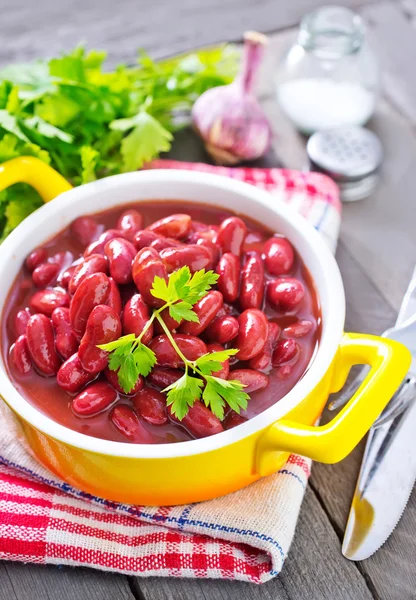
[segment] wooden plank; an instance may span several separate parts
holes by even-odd
[[[390,2],[379,2],[363,7],[359,12],[368,24],[370,39],[374,46],[381,63],[384,82],[384,90],[386,95],[399,110],[415,124],[416,120],[416,75],[414,67],[414,58],[416,54],[416,37],[411,23],[401,5]]]
[[[113,64],[126,60],[133,60],[138,47],[144,48],[154,56],[159,57],[206,44],[218,43],[224,40],[241,40],[243,30],[255,29],[267,32],[295,25],[304,14],[320,5],[321,0],[299,0],[292,2],[241,0],[183,0],[179,3],[160,0],[133,2],[129,0],[118,0],[116,5],[113,0],[61,0],[57,3],[52,0],[36,3],[36,10],[31,0],[5,0],[2,4],[2,43],[0,49],[0,64],[11,62],[31,60],[35,57],[47,57],[74,46],[84,40],[91,46],[110,50]],[[337,0],[333,3],[356,7],[370,0]]]
[[[267,583],[260,586],[238,582],[231,582],[211,580],[191,580],[159,579],[134,579],[133,588],[139,589],[146,600],[187,600],[191,598],[198,598],[209,600],[344,600],[369,600],[374,598],[355,564],[343,559],[339,551],[339,541],[325,513],[312,490],[308,489],[303,503],[293,544],[281,575]]]
[[[359,565],[362,571],[379,597],[385,600],[409,600],[415,597],[416,575],[414,568],[414,555],[416,548],[416,491],[412,497],[401,521],[388,541],[374,556]],[[379,334],[386,328],[394,323],[396,313],[383,298],[346,247],[341,240],[337,254],[337,258],[344,280],[347,302],[347,330],[365,331],[370,333]],[[347,459],[335,465],[315,464],[312,471],[311,483],[342,540],[364,448],[363,441]],[[334,414],[325,412],[323,422],[330,420]]]
[[[372,121],[371,126],[379,136],[384,148],[385,156],[380,183],[375,193],[369,198],[353,203],[344,203],[341,230],[341,238],[349,251],[362,266],[368,276],[389,304],[398,310],[416,261],[416,216],[414,198],[416,163],[416,138],[408,123],[385,103],[380,103],[377,113]]]
[[[116,600],[134,600],[135,597],[131,591],[126,577],[89,569],[76,569],[69,567],[44,566],[5,562],[0,564],[0,600],[58,600]]]

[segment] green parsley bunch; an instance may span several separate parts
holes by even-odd
[[[175,132],[189,122],[190,110],[196,98],[209,88],[230,83],[235,76],[238,56],[231,46],[212,48],[157,62],[142,52],[136,66],[121,65],[112,71],[105,71],[102,67],[107,53],[93,50],[87,54],[82,46],[58,58],[26,64],[12,65],[0,71],[0,163],[24,155],[34,156],[54,167],[75,186],[104,176],[138,169],[161,153],[169,150]],[[35,191],[24,184],[18,184],[0,193],[0,241],[27,216],[43,203]]]

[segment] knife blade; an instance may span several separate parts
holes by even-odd
[[[354,561],[367,559],[384,544],[400,520],[416,480],[416,452],[414,448],[414,437],[416,429],[416,346],[415,339],[411,371],[394,397],[394,406],[388,406],[377,422],[370,430],[348,520],[342,548],[345,557]],[[403,301],[396,324],[400,325],[416,311],[416,267]]]

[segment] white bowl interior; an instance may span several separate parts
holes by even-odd
[[[241,213],[288,237],[300,254],[312,276],[319,294],[323,320],[322,337],[311,367],[305,375],[282,400],[245,424],[209,438],[166,445],[136,445],[104,441],[72,431],[52,421],[23,399],[9,381],[2,357],[0,361],[0,390],[9,405],[27,420],[45,433],[72,445],[107,454],[144,457],[178,456],[210,450],[237,440],[265,427],[283,416],[311,391],[324,375],[335,353],[342,334],[345,311],[345,302],[342,282],[336,262],[322,238],[305,219],[271,195],[247,184],[216,175],[182,171],[156,170],[114,176],[73,189],[38,210],[21,224],[3,243],[0,250],[0,308],[1,314],[9,290],[28,253],[70,224],[76,216],[99,212],[117,205],[155,199],[196,201]]]

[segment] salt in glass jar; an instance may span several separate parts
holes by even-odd
[[[334,6],[326,6],[318,9],[304,17],[301,22],[297,41],[284,56],[277,73],[277,100],[285,114],[302,133],[310,134],[316,131],[351,125],[364,125],[370,118],[374,112],[379,86],[379,69],[377,60],[366,39],[364,22],[358,15],[346,8]]]

